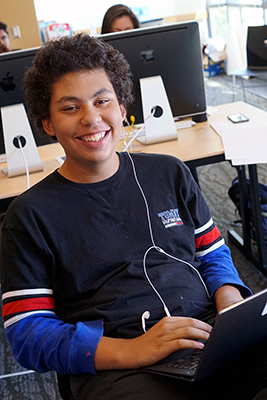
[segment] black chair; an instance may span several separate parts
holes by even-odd
[[[57,373],[57,377],[59,393],[63,400],[75,400],[72,394],[70,384],[70,376]]]
[[[253,87],[262,87],[267,85],[267,24],[262,26],[249,26],[247,32],[246,52],[247,62],[247,68],[243,69],[237,69],[230,74],[233,76],[233,101],[235,101],[235,94],[234,90],[236,77],[242,77],[246,76],[250,78],[266,78],[262,79],[262,83],[257,83],[257,85],[249,84],[246,88]],[[243,92],[244,101],[246,102],[246,97],[245,90],[244,79],[241,79],[241,83]]]

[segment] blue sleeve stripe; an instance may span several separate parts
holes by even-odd
[[[13,354],[16,360],[25,368],[42,372],[46,372],[50,370],[54,370],[62,374],[70,375],[75,374],[86,373],[95,374],[94,362],[95,350],[103,334],[103,320],[99,320],[87,322],[79,322],[75,325],[66,323],[61,320],[55,315],[49,313],[40,315],[31,315],[6,328],[6,335],[12,349]]]
[[[229,248],[225,244],[204,256],[200,257],[201,264],[198,269],[201,274],[203,279],[207,286],[210,294],[213,296],[217,289],[222,286],[226,284],[236,286],[240,291],[242,296],[245,297],[249,296],[251,293],[250,289],[247,288],[239,277],[238,272],[234,266]]]

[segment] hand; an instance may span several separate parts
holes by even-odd
[[[224,285],[218,289],[215,293],[214,295],[214,299],[216,304],[216,307],[218,312],[225,308],[242,300],[243,300],[243,298],[240,293],[239,291],[236,287],[229,285]]]
[[[95,355],[95,366],[96,370],[111,369],[124,369],[145,367],[151,365],[164,358],[173,352],[181,349],[192,348],[199,349],[205,346],[197,340],[208,340],[212,327],[209,325],[197,319],[180,317],[166,317],[161,320],[144,334],[134,339],[117,339],[102,337],[98,345]]]

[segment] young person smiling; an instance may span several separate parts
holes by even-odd
[[[116,150],[122,131],[122,123],[125,118],[125,109],[123,105],[119,104],[113,87],[105,71],[101,68],[90,71],[75,71],[64,76],[54,84],[50,107],[50,117],[43,120],[43,128],[50,136],[56,136],[66,152],[66,160],[60,170],[61,174],[66,178],[73,181],[83,183],[89,183],[106,179],[113,175],[119,168],[119,158]],[[87,92],[90,87],[90,93]]]
[[[38,51],[33,66],[25,74],[25,91],[31,114],[39,130],[57,138],[65,150],[66,160],[59,169],[14,200],[9,209],[3,225],[1,256],[1,276],[4,325],[14,356],[25,367],[41,372],[56,370],[59,374],[62,398],[80,399],[161,399],[165,397],[169,399],[251,399],[258,390],[248,368],[239,373],[236,383],[236,373],[221,372],[209,379],[194,384],[147,373],[142,368],[161,360],[173,351],[185,348],[204,348],[201,341],[209,338],[216,312],[250,295],[250,291],[241,281],[233,265],[229,251],[212,220],[207,206],[188,168],[178,159],[163,155],[118,153],[116,149],[120,138],[128,104],[133,100],[130,67],[122,55],[104,42],[86,35],[77,35],[48,43]],[[165,308],[145,277],[143,262],[146,253],[146,271],[165,303]],[[144,330],[141,321],[145,310],[151,311]],[[159,246],[167,253],[158,252]],[[254,356],[253,372],[256,361]]]

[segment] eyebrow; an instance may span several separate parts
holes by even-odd
[[[76,101],[80,101],[80,99],[78,97],[74,96],[63,96],[55,103],[60,104],[67,102]],[[94,98],[103,94],[108,93],[112,93],[109,89],[105,88],[102,88],[93,94],[92,98]]]
[[[61,104],[67,102],[77,101],[80,99],[74,96],[64,96],[62,97],[57,101],[56,102],[57,104]]]

